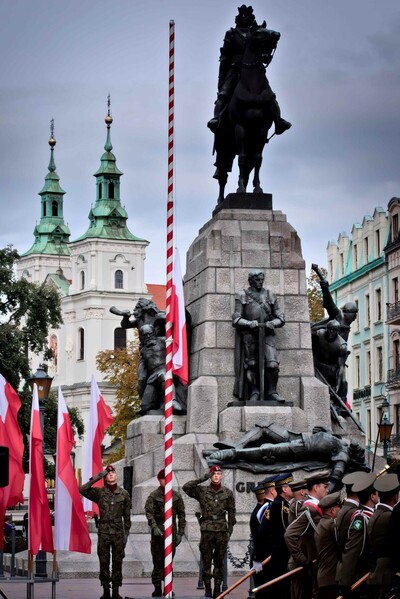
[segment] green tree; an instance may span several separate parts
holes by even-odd
[[[52,351],[48,347],[49,328],[58,328],[62,321],[59,292],[49,285],[32,283],[23,278],[17,280],[15,273],[15,262],[19,257],[18,253],[10,246],[0,250],[0,372],[15,389],[19,388],[21,380],[26,379],[30,373],[29,359],[28,352],[43,353],[44,360],[51,359]]]
[[[137,417],[137,413],[140,406],[140,399],[137,389],[137,376],[140,357],[137,336],[135,341],[128,343],[126,348],[111,350],[105,350],[98,353],[96,359],[97,367],[104,375],[104,379],[116,388],[115,396],[116,400],[114,407],[114,422],[108,430],[108,433],[114,437],[114,440],[120,440],[121,444],[119,448],[110,455],[110,460],[115,461],[122,458],[125,452],[125,444],[128,424]]]
[[[314,271],[310,271],[310,275],[307,279],[307,292],[309,308],[309,314],[311,322],[317,322],[324,318],[323,299],[321,289],[319,282],[319,278]],[[326,278],[328,273],[324,267],[320,267],[321,274]]]

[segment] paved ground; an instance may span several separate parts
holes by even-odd
[[[102,592],[98,579],[62,579],[56,585],[56,599],[100,599]],[[120,591],[121,597],[132,599],[150,598],[154,587],[149,578],[139,578],[135,579],[126,579]],[[204,595],[204,590],[197,590],[198,579],[193,577],[175,577],[174,582],[174,590],[176,599],[202,599]],[[27,585],[23,583],[4,582],[0,577],[0,597],[10,599],[27,599]],[[51,599],[51,583],[35,583],[33,596],[29,599]],[[246,581],[228,596],[232,599],[247,599],[250,584]],[[228,585],[233,584],[238,578],[229,578]]]

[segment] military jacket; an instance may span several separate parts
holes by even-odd
[[[266,500],[265,504],[266,506],[263,512],[262,519],[256,535],[254,541],[253,560],[261,562],[262,561],[271,554],[272,548],[272,531],[270,515],[271,516],[271,500]]]
[[[296,566],[306,561],[311,561],[317,558],[317,554],[314,537],[314,533],[318,523],[323,515],[320,509],[307,499],[303,504],[298,518],[289,525],[285,533],[285,541],[292,558]]]
[[[286,567],[289,557],[289,553],[284,538],[285,532],[288,526],[289,508],[289,502],[281,496],[279,496],[271,503],[270,517],[271,523],[272,545],[272,553],[274,561],[279,562]]]
[[[97,481],[92,478],[89,481],[80,487],[80,493],[88,499],[98,504],[100,515],[98,530],[98,534],[128,534],[131,526],[131,500],[128,492],[121,487],[117,486],[115,491],[111,491],[107,486],[101,487],[91,487]]]
[[[392,514],[390,507],[383,504],[378,504],[374,513],[371,517],[368,524],[368,535],[369,535],[372,558],[375,562],[375,567],[367,582],[368,584],[377,585],[389,585],[392,581],[392,561],[390,555],[390,547],[388,542],[389,534],[390,519]]]
[[[371,566],[370,561],[370,549],[369,538],[367,532],[367,528],[369,520],[373,514],[373,510],[367,507],[362,506],[352,514],[348,533],[348,537],[342,555],[342,562],[337,583],[342,586],[350,586],[370,570]]]
[[[208,474],[200,478],[186,483],[182,487],[185,493],[190,497],[195,499],[199,502],[201,510],[200,531],[209,531],[214,532],[227,531],[231,534],[236,521],[235,513],[236,513],[234,496],[232,491],[222,485],[218,490],[214,490],[211,485],[199,486],[210,478]]]
[[[318,567],[317,578],[318,586],[322,587],[335,585],[336,579],[336,570],[340,555],[339,548],[336,541],[335,526],[335,521],[325,514],[319,522],[316,528],[314,538],[318,555]]]
[[[290,524],[299,516],[301,507],[302,507],[304,500],[294,499],[292,499],[289,504],[288,523],[289,524]]]
[[[145,504],[145,514],[148,521],[149,525],[152,530],[157,527],[164,532],[164,526],[165,496],[163,487],[159,487],[149,495]],[[172,519],[173,533],[174,537],[176,534],[183,535],[186,523],[184,502],[181,495],[177,491],[173,490],[172,509]]]
[[[260,524],[259,520],[257,516],[261,506],[261,504],[257,503],[253,510],[251,514],[249,523],[250,527],[250,530],[253,542],[255,538]]]

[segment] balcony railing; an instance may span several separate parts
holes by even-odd
[[[400,301],[391,304],[387,303],[387,319],[388,321],[400,319]]]
[[[353,400],[356,400],[365,398],[369,398],[371,395],[371,386],[369,385],[370,386],[366,386],[362,389],[360,389],[354,390],[353,395]]]
[[[387,371],[387,380],[386,385],[389,386],[396,385],[400,385],[400,368],[394,368],[396,369],[391,369]]]

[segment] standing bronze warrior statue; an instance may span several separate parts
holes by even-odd
[[[122,599],[119,593],[119,588],[122,584],[122,562],[125,555],[125,549],[131,525],[130,513],[131,509],[131,500],[127,491],[117,485],[117,475],[114,467],[110,464],[104,471],[100,472],[80,487],[80,493],[88,499],[98,504],[100,515],[98,522],[98,545],[97,549],[100,565],[99,578],[104,591],[101,599],[110,599],[110,581],[112,584],[112,599]],[[105,487],[94,487],[95,483],[105,478]],[[110,559],[112,559],[112,571],[110,575]]]
[[[274,400],[282,404],[285,400],[277,393],[277,387],[279,372],[279,362],[275,344],[275,329],[283,327],[285,323],[285,317],[280,308],[277,297],[270,290],[263,288],[264,274],[261,270],[253,270],[248,275],[249,287],[238,294],[235,300],[235,311],[232,317],[232,323],[237,332],[235,350],[235,382],[234,395],[240,399],[247,401],[259,400],[264,401]]]

